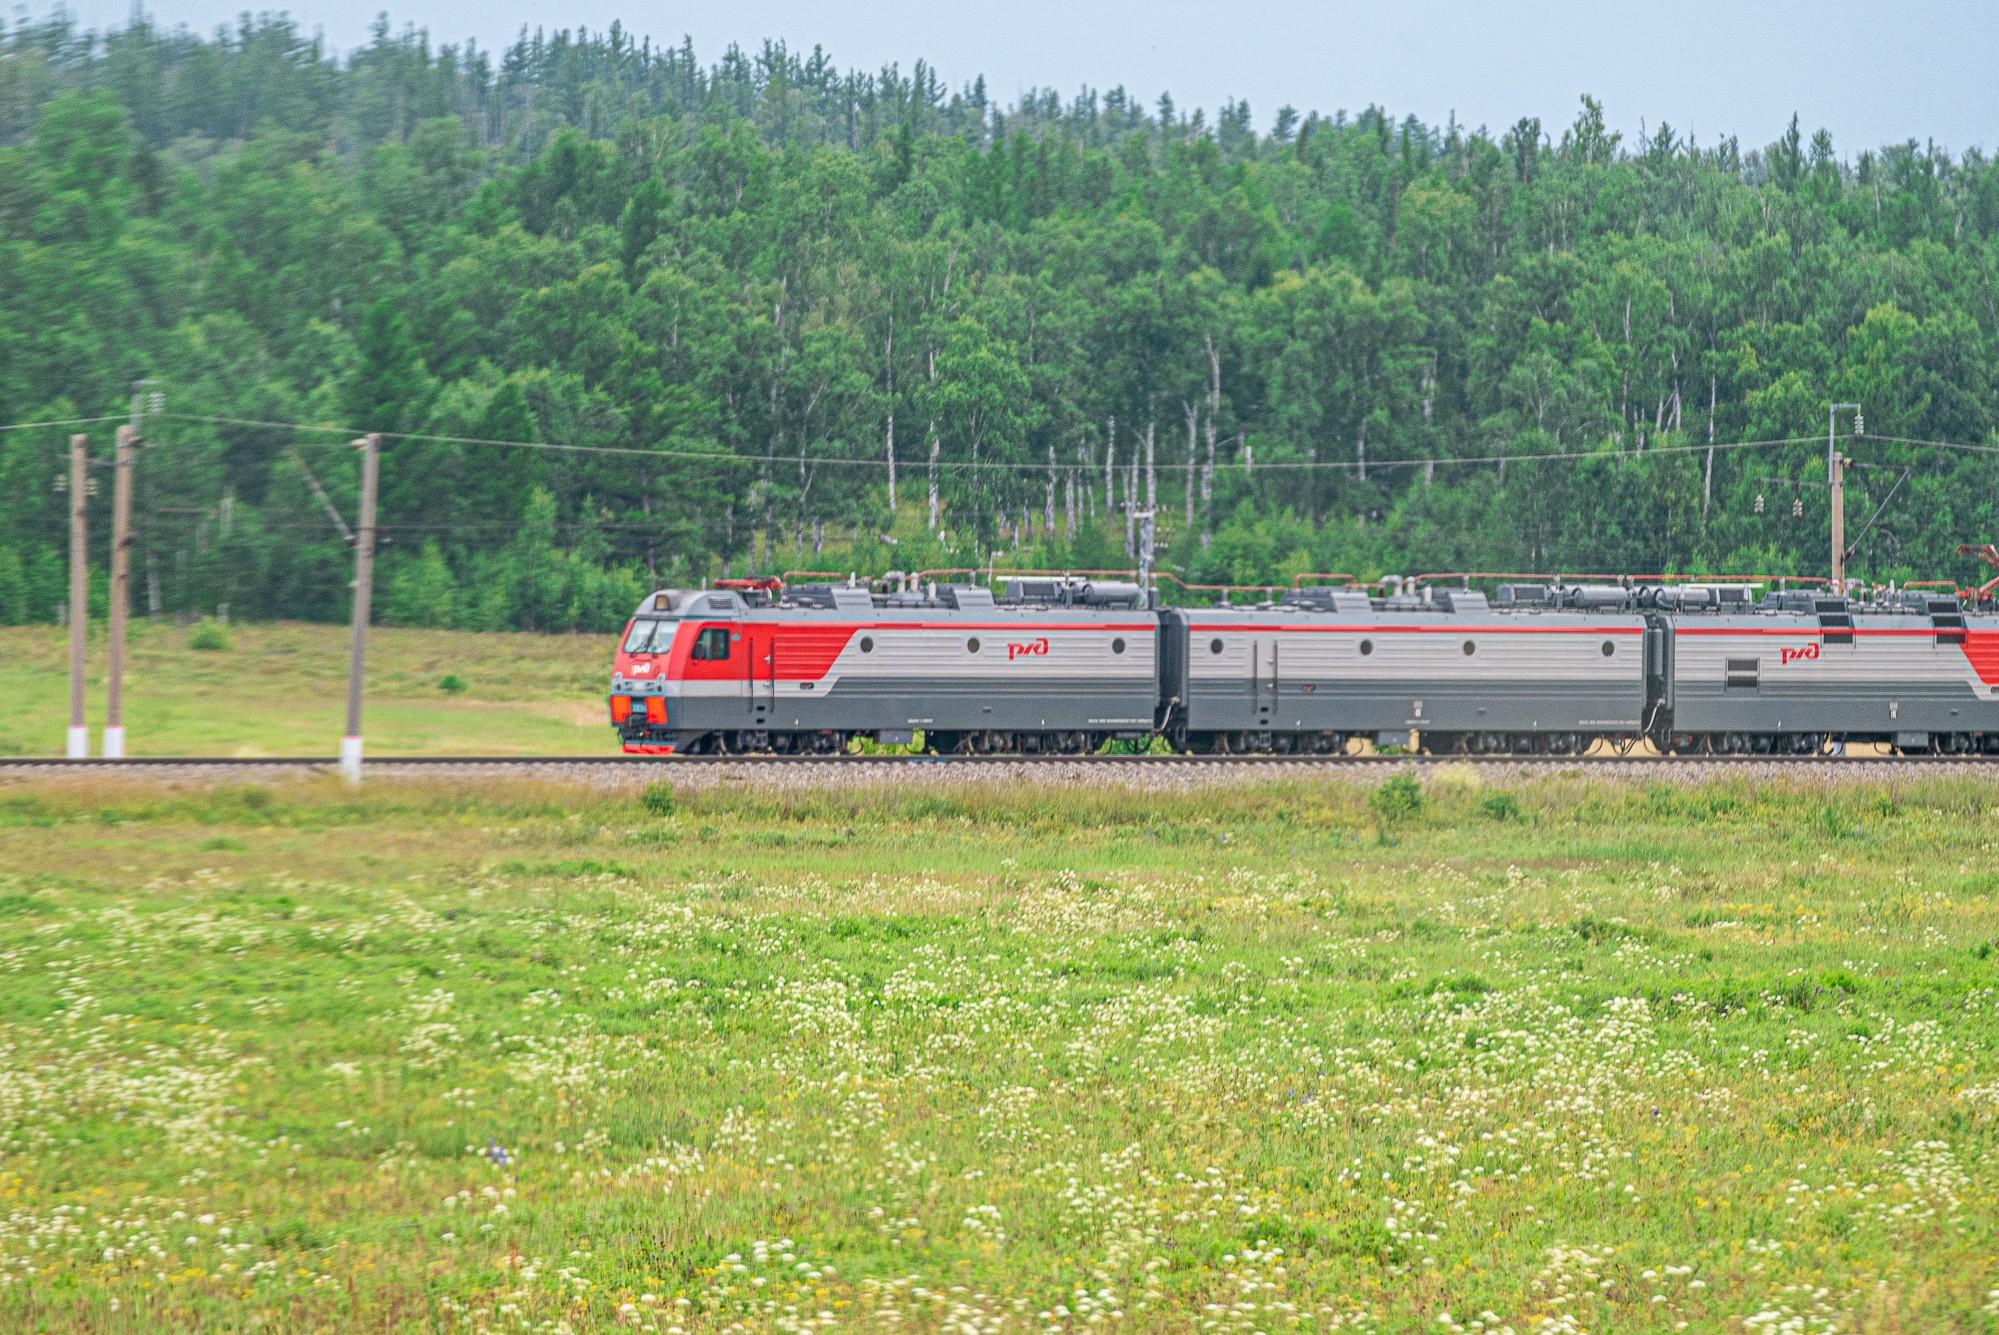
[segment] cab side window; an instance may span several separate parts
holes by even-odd
[[[730,637],[727,628],[705,628],[698,636],[690,656],[696,661],[713,661],[726,660],[730,655]]]

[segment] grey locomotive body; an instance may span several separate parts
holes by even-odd
[[[1664,671],[1658,702],[1660,747],[1675,751],[1816,753],[1832,742],[1882,743],[1903,751],[1999,751],[1999,617],[1965,615],[1957,599],[1906,593],[1870,602],[1792,593],[1771,595],[1755,608],[1685,607],[1655,620]]]
[[[1636,741],[1645,715],[1644,617],[1625,608],[1555,602],[1495,608],[1482,594],[1439,590],[1430,597],[1371,599],[1362,592],[1298,591],[1273,607],[1173,609],[1163,613],[1179,652],[1170,653],[1186,739],[1196,751],[1343,750],[1353,738],[1406,743],[1414,736],[1430,751],[1574,753],[1602,740]]]

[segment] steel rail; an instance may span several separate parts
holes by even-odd
[[[1486,767],[1518,765],[1640,769],[1679,766],[1805,765],[1816,764],[1858,767],[1891,766],[1999,766],[1999,755],[1954,755],[1848,756],[1754,754],[1661,756],[1490,754],[1479,755],[1375,754],[1031,755],[1009,753],[981,755],[823,755],[577,756],[382,756],[367,760],[367,770],[570,766],[596,768],[641,767],[694,769],[715,766],[891,767],[1074,764],[1101,766],[1329,766],[1464,765]],[[133,771],[163,768],[336,768],[337,756],[246,757],[148,756],[118,758],[0,757],[0,772],[23,769]]]

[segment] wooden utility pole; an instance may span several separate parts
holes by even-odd
[[[85,712],[85,666],[87,647],[87,495],[88,491],[87,460],[88,437],[77,433],[70,438],[70,469],[68,485],[70,504],[69,669],[69,718],[66,753],[70,759],[85,759],[89,753],[89,734]]]
[[[107,674],[107,704],[102,753],[105,758],[123,758],[125,754],[125,729],[123,723],[123,685],[129,590],[130,519],[136,427],[128,425],[117,428],[113,490],[113,520],[109,588]]]
[[[355,539],[355,578],[352,604],[351,649],[345,733],[341,741],[339,767],[343,777],[351,786],[360,784],[363,752],[361,727],[366,638],[370,619],[373,553],[375,539],[380,433],[371,433],[352,442],[362,453],[362,477],[359,516]]]
[[[1858,419],[1860,405],[1855,403],[1834,403],[1829,406],[1828,423],[1828,477],[1831,517],[1831,591],[1835,596],[1845,593],[1845,535],[1843,486],[1844,468],[1848,461],[1837,451],[1835,437],[1837,412],[1849,409],[1856,413],[1856,432],[1859,428]]]

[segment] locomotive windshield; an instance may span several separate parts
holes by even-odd
[[[671,622],[654,619],[635,620],[625,640],[623,647],[624,652],[630,654],[664,652],[670,644],[673,634]]]

